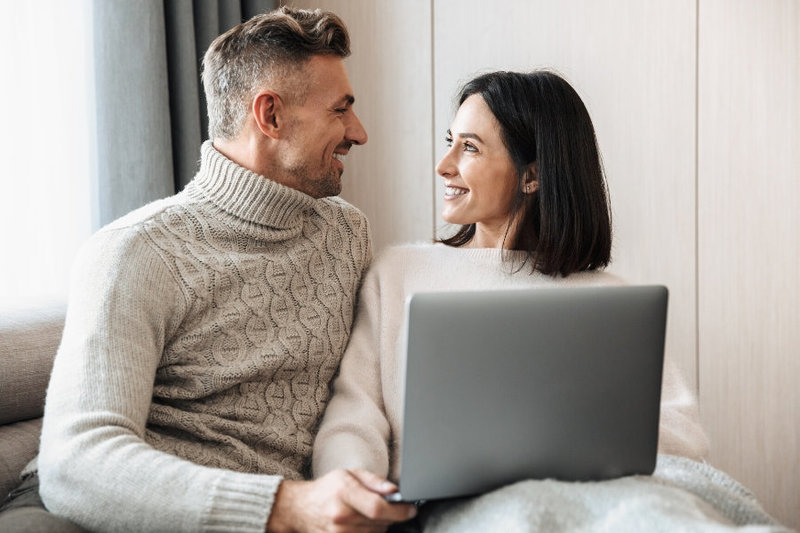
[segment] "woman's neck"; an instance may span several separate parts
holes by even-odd
[[[506,223],[491,227],[487,224],[477,223],[475,229],[475,233],[470,241],[463,246],[473,248],[496,248],[515,249],[517,239],[518,223],[512,223],[511,227]]]

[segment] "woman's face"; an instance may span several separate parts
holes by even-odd
[[[502,140],[500,125],[481,96],[476,94],[468,97],[459,108],[447,136],[449,149],[436,167],[437,173],[445,179],[444,206],[442,216],[449,223],[461,225],[476,223],[476,234],[468,246],[477,247],[501,247],[507,230],[513,201],[518,185],[518,173]]]

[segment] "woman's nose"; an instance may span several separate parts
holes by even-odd
[[[449,177],[455,175],[457,171],[456,167],[452,159],[451,153],[452,149],[448,149],[444,156],[441,158],[436,166],[436,170],[437,174],[443,177]]]

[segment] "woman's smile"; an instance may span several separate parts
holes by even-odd
[[[468,193],[469,189],[464,188],[451,185],[447,185],[445,188],[445,192],[444,199],[447,200],[451,200],[464,195]]]

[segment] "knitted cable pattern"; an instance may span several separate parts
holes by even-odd
[[[148,417],[147,441],[158,449],[209,466],[249,472],[277,474],[294,479],[299,479],[311,452],[314,429],[329,397],[329,386],[349,335],[358,283],[369,250],[365,221],[356,210],[337,200],[312,201],[296,191],[273,184],[227,163],[208,145],[203,153],[206,168],[222,168],[223,172],[199,176],[186,192],[187,201],[164,211],[145,225],[146,233],[180,283],[189,311],[173,337],[168,341],[155,380],[153,404]],[[252,206],[277,202],[285,209],[253,213]],[[247,197],[236,203],[227,202],[231,192],[245,189]]]

